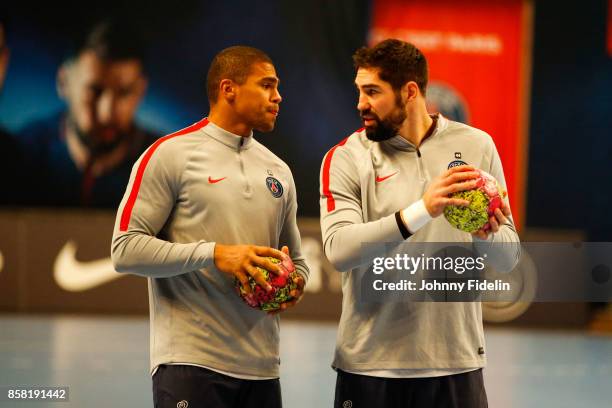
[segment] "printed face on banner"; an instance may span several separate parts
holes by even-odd
[[[112,61],[107,61],[100,58],[92,51],[85,51],[72,62],[60,69],[59,76],[59,84],[60,92],[68,105],[70,114],[71,125],[93,145],[100,145],[111,144],[124,134],[128,133],[132,129],[135,112],[144,94],[147,82],[142,71],[141,63],[135,59]]]

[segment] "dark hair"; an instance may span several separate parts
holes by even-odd
[[[383,80],[391,84],[392,88],[397,91],[405,84],[410,81],[416,82],[422,94],[425,95],[428,79],[428,70],[426,58],[419,49],[414,46],[413,44],[395,39],[388,39],[379,43],[371,48],[363,47],[357,50],[353,56],[353,60],[355,69],[364,68],[375,68],[379,69],[379,77]]]
[[[273,64],[269,56],[262,51],[256,48],[245,46],[232,46],[221,51],[214,57],[207,74],[207,93],[210,105],[217,102],[219,91],[219,83],[224,79],[230,79],[239,84],[243,84],[246,80],[251,70],[253,64],[259,62],[265,62]]]
[[[76,56],[86,51],[93,51],[98,58],[107,61],[115,61],[133,59],[143,62],[144,58],[144,42],[139,32],[132,26],[127,23],[112,21],[103,21],[93,26],[82,40],[76,47]]]

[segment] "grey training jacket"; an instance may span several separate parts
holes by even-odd
[[[149,291],[151,372],[160,364],[169,363],[195,364],[241,375],[267,378],[279,376],[279,317],[248,307],[235,292],[232,277],[216,269],[213,258],[215,242],[226,244],[251,244],[278,248],[287,244],[298,272],[307,280],[308,270],[300,249],[300,237],[296,221],[297,202],[293,177],[287,165],[253,138],[234,135],[204,119],[190,127],[159,139],[135,163],[126,192],[118,210],[111,249],[113,262],[117,270],[147,277]]]
[[[365,242],[398,242],[404,240],[397,223],[394,213],[420,200],[431,180],[447,170],[450,163],[459,159],[489,172],[505,187],[505,181],[500,159],[491,137],[484,132],[461,123],[448,120],[440,115],[434,132],[418,149],[399,135],[383,142],[368,141],[363,129],[357,131],[334,147],[326,154],[321,167],[321,194],[320,205],[322,236],[326,255],[342,275],[343,305],[333,366],[347,371],[361,373],[396,373],[388,376],[416,376],[428,370],[436,375],[454,373],[484,366],[486,362],[485,346],[480,303],[435,303],[431,302],[415,303],[368,303],[359,301],[356,289],[359,276],[357,266],[382,254],[364,252],[361,245]],[[489,262],[500,271],[511,271],[520,257],[520,243],[512,222],[485,241],[473,243],[478,250],[489,250],[493,242],[510,242],[511,248],[488,258]],[[440,215],[407,239],[416,242],[473,242],[473,236],[454,228]]]

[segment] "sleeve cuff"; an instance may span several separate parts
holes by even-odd
[[[305,287],[308,281],[308,275],[304,272],[299,269],[296,268],[296,272],[302,277],[304,281],[304,282]]]
[[[400,212],[401,217],[407,229],[409,230],[410,234],[414,234],[433,219],[426,208],[423,200],[421,199],[402,210]]]
[[[201,268],[208,268],[214,266],[214,254],[216,242],[210,242],[200,241],[198,244],[194,255],[197,257],[197,263],[201,265]]]

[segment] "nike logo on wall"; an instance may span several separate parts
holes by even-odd
[[[217,179],[212,179],[209,175],[208,182],[212,184],[217,183],[227,178],[228,177],[224,177]]]
[[[376,182],[378,183],[390,178],[398,173],[398,171],[395,172],[389,175],[382,177],[377,176],[376,178]]]
[[[85,262],[81,262],[76,259],[77,244],[73,241],[68,241],[60,251],[55,260],[53,269],[55,282],[64,290],[72,292],[79,292],[91,289],[125,276],[124,274],[120,274],[114,270],[110,257],[92,261]]]

